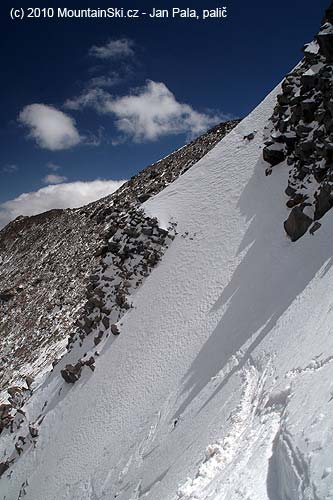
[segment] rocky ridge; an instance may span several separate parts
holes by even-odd
[[[268,126],[263,157],[269,165],[266,170],[266,175],[270,175],[273,168],[283,163],[290,169],[288,184],[285,191],[289,199],[285,205],[292,210],[284,225],[286,232],[292,241],[296,241],[310,228],[312,235],[320,226],[319,220],[333,205],[333,41],[333,2],[325,14],[320,31],[312,42],[304,46],[304,58],[296,68],[288,74],[282,84],[282,92],[278,97],[278,101]]]
[[[121,329],[120,318],[131,306],[131,295],[157,264],[176,233],[176,223],[171,220],[169,228],[160,228],[157,220],[147,217],[141,207],[142,203],[163,189],[194,164],[222,139],[239,121],[235,120],[220,124],[189,144],[147,168],[124,184],[116,193],[82,208],[73,210],[55,210],[32,217],[19,217],[0,232],[0,331],[1,353],[0,384],[2,404],[0,408],[0,431],[6,429],[13,431],[21,426],[20,409],[31,393],[33,379],[51,364],[55,367],[64,354],[68,352],[67,366],[64,361],[57,366],[66,382],[75,382],[80,376],[84,366],[94,369],[95,359],[98,355],[97,346],[101,347],[108,337],[119,334]]]

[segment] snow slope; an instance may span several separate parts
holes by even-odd
[[[93,374],[88,369],[74,386],[66,385],[56,369],[39,387],[25,409],[30,420],[37,418],[46,401],[46,413],[35,448],[28,449],[0,480],[0,497],[4,500],[110,500],[116,498],[120,500],[284,500],[333,498],[333,423],[332,419],[333,339],[331,328],[333,312],[333,273],[332,269],[333,225],[329,212],[322,220],[322,228],[313,236],[308,234],[293,244],[285,236],[282,223],[286,216],[284,188],[289,170],[282,165],[265,178],[262,156],[263,130],[275,104],[278,88],[208,154],[183,176],[145,204],[147,215],[157,216],[163,225],[176,220],[178,234],[158,266],[133,297],[134,308],[123,317],[120,336],[108,341],[101,352]],[[9,433],[0,446],[10,448],[11,437]],[[253,141],[243,138],[256,130]]]

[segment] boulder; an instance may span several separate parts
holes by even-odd
[[[97,346],[101,341],[103,336],[103,332],[101,330],[95,338],[94,336],[94,345]]]
[[[111,330],[112,334],[116,336],[120,334],[120,331],[117,325],[116,324],[112,324],[111,326]]]
[[[315,116],[315,112],[318,106],[316,102],[313,100],[308,99],[310,100],[301,101],[301,106],[302,118],[304,122],[305,123],[309,123],[313,122]]]
[[[285,154],[284,149],[273,144],[268,146],[264,147],[263,152],[263,159],[267,162],[272,166],[275,166],[284,161],[285,157]]]
[[[148,200],[151,196],[148,194],[143,194],[138,196],[138,201],[141,203],[143,203]]]
[[[7,290],[6,291],[0,292],[0,301],[7,302],[9,302],[14,296],[15,295],[11,292]]]
[[[104,316],[102,320],[103,326],[104,324],[105,329],[108,329],[110,325],[110,322],[109,317],[105,316]]]
[[[297,193],[294,197],[287,201],[286,205],[288,208],[292,208],[295,206],[300,204],[304,202],[306,198],[304,195]]]
[[[27,375],[25,378],[25,381],[27,385],[28,389],[30,389],[34,380],[32,377]]]
[[[18,393],[20,393],[22,390],[22,388],[17,386],[12,386],[7,389],[7,391],[9,394],[9,395],[13,397],[14,396]]]
[[[301,208],[297,206],[293,208],[289,215],[288,219],[284,223],[284,227],[286,232],[290,238],[293,242],[297,240],[304,235],[313,222],[311,218],[304,214]]]
[[[64,369],[62,371],[61,369],[61,374],[64,380],[68,383],[74,383],[80,378],[82,370],[82,366],[81,362],[79,362],[75,365],[71,365],[71,364],[66,365]]]
[[[4,461],[6,462],[1,462],[0,465],[0,477],[9,469],[9,465],[8,461]]]
[[[321,54],[325,57],[327,62],[333,62],[333,31],[332,27],[333,26],[328,23],[327,22],[328,25],[326,29],[324,24],[324,29],[319,33],[317,37],[320,48],[320,50]]]
[[[295,195],[296,191],[296,189],[289,185],[288,185],[285,191],[285,193],[287,196],[291,196]]]
[[[317,220],[310,229],[309,231],[311,235],[315,235],[314,234],[321,226],[321,225]]]
[[[89,359],[82,361],[82,364],[89,367],[93,372],[95,369],[95,360],[93,356],[92,355]]]
[[[332,195],[330,186],[326,185],[323,185],[320,189],[319,193],[315,195],[315,212],[314,216],[315,220],[317,220],[323,217],[323,215],[331,209],[333,205],[333,197]]]
[[[34,438],[34,439],[38,437],[39,433],[38,429],[34,428],[36,427],[30,426],[29,427],[29,431],[32,438]]]
[[[252,141],[254,138],[256,134],[256,132],[251,132],[253,133],[249,133],[249,134],[244,136],[243,139],[245,140]]]

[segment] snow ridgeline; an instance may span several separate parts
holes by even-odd
[[[89,279],[99,265],[110,239],[110,216],[113,212],[116,220],[120,214],[127,215],[132,208],[139,210],[142,203],[174,181],[202,157],[227,133],[239,122],[235,120],[219,124],[186,146],[148,167],[125,183],[116,193],[77,210],[54,210],[32,217],[19,217],[0,232],[0,349],[1,353],[0,376],[0,403],[8,401],[7,389],[13,386],[27,388],[25,377],[39,378],[58,359],[66,352],[67,338],[76,332],[75,322],[85,314],[86,292],[91,285]]]

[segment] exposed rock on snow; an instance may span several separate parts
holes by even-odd
[[[312,219],[305,214],[300,207],[294,207],[289,215],[288,219],[285,221],[284,226],[287,233],[290,237],[292,241],[296,241],[304,235],[313,222]]]
[[[333,183],[333,103],[332,99],[333,69],[331,64],[333,60],[333,19],[332,6],[327,11],[324,19],[324,23],[316,39],[304,47],[304,59],[286,78],[282,84],[282,93],[278,97],[278,101],[271,119],[273,131],[268,138],[263,152],[264,160],[274,167],[286,159],[290,170],[288,188],[293,198],[286,203],[290,209],[301,200],[307,202],[291,215],[284,225],[293,242],[304,234],[304,229],[309,225],[306,217],[301,217],[300,212],[305,206],[313,205],[315,213],[313,218],[320,219],[333,205],[332,187]],[[291,231],[291,220],[294,227]],[[286,151],[285,157],[282,151]],[[300,226],[296,229],[298,222]]]
[[[127,257],[135,260],[145,253],[148,267],[157,264],[159,257],[154,248],[163,235],[157,232],[157,221],[152,227],[148,220],[142,222],[141,231],[152,238],[152,248],[145,248],[141,237],[136,243],[136,223],[140,218],[136,210],[144,200],[156,194],[176,179],[202,157],[227,133],[239,122],[231,121],[220,124],[186,146],[157,162],[135,176],[116,193],[80,209],[72,210],[54,210],[32,217],[19,217],[0,232],[0,349],[1,353],[0,376],[0,392],[14,382],[22,380],[28,374],[34,377],[64,353],[67,339],[76,336],[77,325],[82,328],[84,336],[90,334],[99,321],[98,314],[90,314],[95,310],[102,310],[102,319],[109,314],[105,302],[111,296],[97,286],[112,254],[121,250],[117,266],[117,276],[107,276],[105,280],[113,281],[113,291],[126,276]],[[120,289],[117,298],[119,307],[126,309],[125,292]],[[132,218],[128,218],[129,209],[133,209]],[[138,285],[144,276],[139,275],[137,279]],[[146,275],[148,269],[139,271]],[[84,317],[84,324],[77,323]]]

